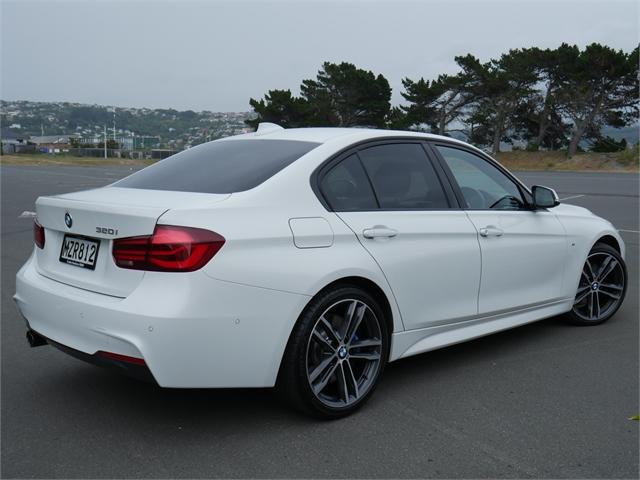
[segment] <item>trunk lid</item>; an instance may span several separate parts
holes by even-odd
[[[50,197],[40,197],[36,202],[37,221],[45,228],[45,249],[36,248],[36,267],[40,274],[63,283],[87,290],[124,298],[135,289],[145,275],[143,271],[123,269],[116,266],[112,257],[112,248],[114,239],[152,234],[159,218],[171,208],[202,208],[224,200],[231,194],[211,194],[147,190],[113,187],[103,188]],[[94,269],[85,268],[60,261],[65,235],[97,242],[97,252]],[[67,213],[71,220],[67,226]]]

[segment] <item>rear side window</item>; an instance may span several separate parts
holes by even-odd
[[[318,143],[286,140],[250,139],[252,140],[235,140],[206,143],[181,152],[113,184],[117,187],[207,193],[230,193],[248,190],[257,186],[319,145]]]
[[[373,191],[360,162],[356,154],[353,154],[342,161],[328,172],[322,179],[320,187],[328,203],[334,211],[345,211],[374,210],[378,208]]]
[[[424,150],[419,144],[408,143],[406,144],[390,144],[371,147],[359,152],[360,157],[371,181],[381,208],[388,209],[408,210],[415,209],[446,209],[450,207],[445,193],[437,175]]]

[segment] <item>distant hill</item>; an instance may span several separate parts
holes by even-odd
[[[602,135],[611,137],[617,141],[624,140],[625,138],[628,144],[633,145],[640,142],[640,125],[635,125],[622,128],[603,127],[601,131]],[[460,131],[452,131],[450,136],[459,140],[467,141],[467,135]],[[503,151],[508,151],[512,149],[513,145],[505,143],[500,145]],[[591,144],[588,140],[583,140],[581,147],[588,149]],[[521,148],[526,148],[526,142],[521,141],[514,144]]]
[[[180,149],[218,138],[242,133],[247,130],[244,121],[252,116],[253,112],[241,112],[181,111],[170,109],[127,108],[63,102],[0,101],[0,123],[3,128],[3,135],[8,131],[17,136],[22,137],[76,133],[81,136],[102,136],[106,124],[109,137],[113,137],[113,124],[115,112],[116,132],[117,137],[144,136],[159,137],[162,145],[171,148]],[[640,141],[640,126],[636,125],[618,129],[604,126],[602,133],[617,140],[626,139],[628,143],[635,144]],[[465,140],[466,136],[460,132],[451,132],[453,137]],[[504,149],[510,149],[511,145],[505,145]]]
[[[128,108],[61,102],[2,101],[0,103],[0,121],[3,129],[8,128],[14,133],[23,137],[44,135],[73,134],[90,137],[103,135],[105,124],[109,135],[113,137],[113,123],[115,119],[117,137],[144,136],[160,137],[160,142],[163,146],[179,149],[221,137],[242,133],[246,130],[245,119],[249,118],[251,112],[241,112],[179,111],[172,109]]]
[[[640,140],[640,125],[637,124],[635,125],[622,128],[616,128],[606,127],[602,128],[602,134],[605,136],[609,136],[613,138],[618,141],[622,140],[623,138],[626,139],[627,143],[634,144],[638,143]]]

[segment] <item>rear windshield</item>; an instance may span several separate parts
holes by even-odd
[[[118,187],[206,193],[232,193],[254,188],[319,145],[319,143],[285,140],[252,139],[224,141],[206,143],[181,152],[142,170],[113,184]]]

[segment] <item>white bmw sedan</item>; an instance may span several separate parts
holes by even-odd
[[[262,123],[257,132],[207,143],[182,152],[104,188],[37,199],[34,252],[18,273],[15,300],[26,321],[31,346],[50,344],[74,356],[173,388],[271,387],[278,384],[298,407],[327,418],[352,413],[370,397],[388,362],[561,314],[578,325],[596,325],[609,319],[622,304],[627,284],[623,241],[611,223],[578,206],[560,205],[554,191],[537,185],[530,190],[482,151],[454,139],[412,132],[328,128],[288,129]]]

